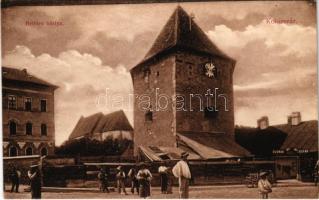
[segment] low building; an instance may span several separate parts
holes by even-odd
[[[125,138],[129,140],[133,140],[133,129],[128,120],[125,114],[122,110],[117,111],[108,114],[98,113],[85,117],[81,116],[75,127],[69,136],[69,140],[79,139],[84,138],[94,139],[100,141],[104,140],[111,137],[112,139],[121,138]]]
[[[3,155],[5,156],[40,155],[49,155],[54,153],[55,139],[54,104],[54,92],[58,87],[28,73],[26,69],[19,69],[4,67],[2,67],[2,75],[3,125]]]
[[[296,178],[300,180],[311,180],[313,177],[314,167],[318,157],[318,120],[301,121],[301,112],[294,112],[288,116],[287,123],[285,124],[267,126],[268,118],[263,117],[267,122],[262,122],[258,119],[258,124],[262,124],[264,126],[255,128],[249,127],[237,127],[235,131],[236,140],[240,145],[248,150],[253,154],[260,158],[271,160],[274,160],[275,164],[275,174],[278,179],[287,179]]]

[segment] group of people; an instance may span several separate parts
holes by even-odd
[[[31,165],[30,169],[27,173],[30,185],[31,197],[33,199],[40,199],[41,197],[41,173],[39,167],[39,165]],[[21,171],[16,167],[12,167],[12,169],[9,175],[10,180],[12,184],[12,186],[10,192],[14,192],[18,193],[19,192],[19,188],[21,176]]]
[[[127,174],[124,171],[122,166],[117,166],[116,178],[118,194],[128,195],[125,188],[125,182],[126,178],[129,178],[131,185],[131,193],[134,194],[135,192],[142,198],[148,198],[151,194],[151,181],[153,177],[146,163],[142,162],[137,166],[132,167]],[[184,152],[181,155],[181,159],[172,169],[169,167],[167,162],[163,162],[158,169],[159,174],[160,178],[161,190],[162,194],[167,194],[172,193],[172,175],[179,179],[179,188],[180,198],[188,198],[189,184],[191,177],[191,172],[187,161],[188,153]],[[105,168],[101,168],[98,174],[98,179],[100,183],[99,187],[100,191],[105,192],[109,192],[108,185],[108,173]]]

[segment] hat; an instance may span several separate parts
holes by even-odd
[[[182,152],[181,154],[181,158],[187,158],[189,155],[190,154],[186,152]]]
[[[269,173],[265,172],[261,172],[260,174],[260,178],[261,177],[265,176]]]

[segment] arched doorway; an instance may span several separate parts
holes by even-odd
[[[45,156],[48,155],[48,151],[46,147],[43,147],[41,150],[41,156]]]
[[[9,149],[9,156],[11,157],[19,155],[18,154],[18,150],[15,146],[11,146]]]
[[[28,155],[33,155],[33,148],[31,147],[27,147],[25,151],[25,154]]]

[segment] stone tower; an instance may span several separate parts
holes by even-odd
[[[143,60],[132,69],[131,72],[135,97],[134,102],[134,134],[135,152],[136,154],[139,146],[155,146],[176,147],[176,133],[186,131],[195,133],[198,132],[208,132],[212,134],[216,132],[222,132],[232,137],[234,133],[233,86],[233,73],[235,64],[235,60],[227,56],[216,47],[194,21],[192,17],[185,12],[179,5],[167,22]]]

